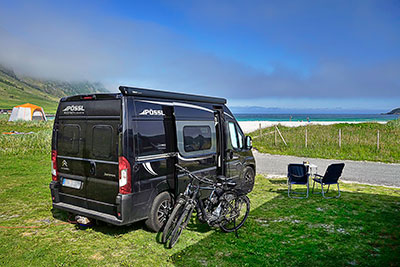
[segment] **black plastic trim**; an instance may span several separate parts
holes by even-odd
[[[227,100],[223,98],[204,96],[188,94],[163,91],[151,89],[138,88],[134,87],[120,86],[119,89],[123,95],[137,96],[155,98],[169,99],[178,100],[193,101],[209,103],[218,104],[226,104]]]

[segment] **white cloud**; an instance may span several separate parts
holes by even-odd
[[[226,59],[202,50],[190,40],[168,28],[154,23],[134,20],[124,20],[102,14],[83,16],[85,9],[76,14],[60,13],[41,7],[28,6],[27,8],[5,9],[0,10],[0,61],[14,68],[17,72],[40,77],[73,80],[92,80],[114,85],[130,83],[129,85],[226,97],[232,99],[252,99],[270,97],[292,98],[305,95],[315,99],[328,98],[400,98],[400,62],[397,58],[377,60],[371,65],[355,63],[351,60],[338,57],[321,57],[306,77],[277,63],[273,67],[274,71],[268,73],[248,65],[242,61]],[[228,9],[224,15],[231,20],[238,14],[236,9]],[[267,21],[278,17],[279,22],[283,18],[271,11],[271,17]],[[249,16],[251,12],[247,11],[247,15],[239,21]]]

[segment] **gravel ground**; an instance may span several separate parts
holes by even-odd
[[[313,164],[318,166],[317,173],[323,175],[328,165],[335,163],[345,162],[345,165],[341,180],[346,181],[357,182],[365,184],[380,185],[400,187],[400,164],[389,164],[377,162],[354,161],[348,160],[339,160],[327,159],[311,158],[291,156],[277,155],[265,154],[253,151],[256,161],[257,173],[264,174],[271,176],[287,176],[287,165],[290,163],[301,163],[306,160]]]

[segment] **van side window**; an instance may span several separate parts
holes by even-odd
[[[205,126],[183,126],[184,148],[185,152],[190,152],[202,150],[209,150],[211,147],[211,129],[209,126],[205,125]]]
[[[138,154],[142,156],[145,155],[149,155],[160,154],[168,152],[167,150],[165,129],[164,126],[164,122],[161,120],[156,120],[152,121],[137,121],[137,136],[136,140],[137,144],[136,146],[138,150]]]
[[[216,153],[216,133],[215,124],[214,120],[200,121],[181,121],[177,120],[176,122],[177,136],[177,143],[179,154],[184,157],[190,158],[209,155]]]
[[[59,132],[59,147],[60,151],[62,151],[67,155],[76,155],[79,151],[79,142],[81,130],[79,125],[67,124],[65,124]]]
[[[230,136],[231,144],[234,149],[238,149],[239,148],[239,144],[237,143],[239,143],[236,132],[235,125],[233,122],[230,122],[228,123],[229,127],[229,132]]]
[[[229,122],[228,125],[229,129],[229,133],[231,144],[234,149],[239,149],[243,148],[243,142],[244,136],[242,132],[238,128],[234,122]]]
[[[107,125],[97,125],[92,128],[92,152],[93,156],[97,158],[108,159],[111,157],[113,141],[113,129],[111,126]]]
[[[236,127],[239,143],[239,148],[243,148],[244,136],[244,135],[238,126],[237,124]]]

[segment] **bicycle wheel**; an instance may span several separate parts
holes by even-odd
[[[176,224],[175,228],[171,234],[169,240],[169,242],[168,247],[171,248],[175,245],[179,238],[184,228],[185,228],[189,221],[191,217],[194,207],[195,206],[188,207],[188,205],[187,204],[183,213]]]
[[[223,214],[224,218],[220,224],[220,228],[225,232],[232,232],[240,228],[244,223],[248,216],[250,209],[250,201],[246,195],[239,196],[233,197],[223,200],[224,202],[222,206],[224,207]]]
[[[166,243],[172,233],[173,229],[174,230],[179,218],[180,218],[184,211],[185,206],[186,204],[186,200],[182,198],[180,198],[177,202],[177,203],[172,212],[164,228],[162,238],[162,243]]]

